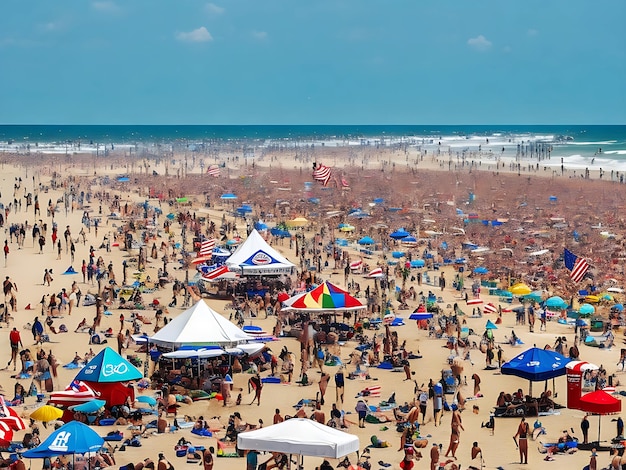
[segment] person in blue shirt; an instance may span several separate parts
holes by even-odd
[[[249,450],[246,457],[246,462],[247,464],[246,469],[249,470],[255,470],[257,469],[258,461],[258,452],[255,450]]]

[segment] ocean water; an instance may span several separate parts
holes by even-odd
[[[165,151],[185,149],[196,152],[207,152],[212,149],[226,146],[244,149],[262,149],[270,147],[337,146],[365,147],[380,146],[412,146],[428,152],[444,152],[452,155],[474,157],[478,155],[507,158],[522,161],[536,159],[544,166],[558,166],[562,163],[570,168],[585,168],[626,171],[626,125],[509,125],[454,125],[440,126],[406,125],[200,125],[169,126],[163,125],[0,125],[0,152],[37,153],[91,153],[104,155],[112,151],[158,154]],[[244,151],[243,156],[255,154]]]

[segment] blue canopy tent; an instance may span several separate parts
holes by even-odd
[[[534,347],[523,352],[501,367],[501,373],[504,375],[511,375],[530,380],[529,395],[532,396],[532,381],[546,381],[566,374],[566,365],[570,360],[559,354],[553,351]]]
[[[55,431],[43,442],[38,446],[23,453],[23,457],[30,458],[39,458],[54,457],[62,455],[77,454],[83,454],[92,452],[96,452],[101,449],[104,444],[104,439],[91,428],[87,425],[77,421],[71,421]]]

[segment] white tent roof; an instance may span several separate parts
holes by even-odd
[[[175,346],[184,345],[235,345],[242,341],[253,340],[254,337],[244,332],[234,324],[210,308],[204,301],[200,300],[193,306],[176,317],[150,338],[150,343]]]
[[[299,418],[292,418],[281,423],[269,426],[256,430],[240,433],[237,438],[237,445],[239,449],[252,449],[260,451],[278,452],[308,456],[331,458],[340,458],[346,455],[359,450],[359,440],[357,436],[338,430],[309,419]]]
[[[261,237],[257,230],[253,230],[248,237],[226,261],[225,263],[231,271],[238,272],[243,276],[248,275],[267,275],[290,274],[296,266],[274,249]]]

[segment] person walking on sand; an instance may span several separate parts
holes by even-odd
[[[528,440],[529,426],[525,419],[526,418],[522,418],[517,430],[517,432],[513,437],[519,451],[520,459],[520,464],[527,464],[528,456]]]
[[[8,255],[10,250],[9,249],[8,242],[5,238],[4,246],[3,251],[4,249],[4,258],[5,262],[4,267],[7,267]]]
[[[248,392],[250,393],[251,386],[255,393],[255,396],[250,404],[252,405],[256,400],[259,407],[260,403],[261,394],[263,386],[263,383],[260,377],[259,373],[249,379],[248,386]]]
[[[9,335],[11,350],[11,359],[6,366],[9,367],[13,361],[14,368],[14,372],[16,370],[17,360],[20,347],[24,348],[23,346],[20,333],[15,326]]]
[[[214,446],[213,448],[212,446],[207,449],[204,450],[203,455],[203,464],[204,470],[211,470],[213,469],[214,461],[213,455],[214,451]]]
[[[440,452],[437,444],[433,442],[430,452],[430,470],[437,470],[439,465]]]
[[[330,380],[330,376],[328,373],[324,372],[321,375],[319,383],[320,399],[320,405],[324,405],[325,401],[324,399],[326,392],[329,380]]]
[[[453,412],[451,419],[451,432],[449,446],[445,454],[445,457],[448,457],[451,452],[452,458],[456,459],[456,451],[460,443],[460,431],[464,429],[462,422],[460,413],[458,409]]]
[[[582,420],[580,425],[583,436],[583,444],[587,444],[588,442],[588,433],[590,425],[588,420],[588,416],[586,413]]]

